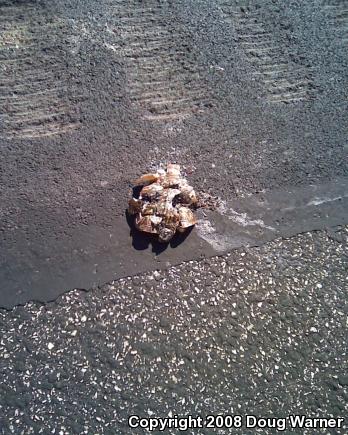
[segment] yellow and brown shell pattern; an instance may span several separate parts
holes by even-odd
[[[182,233],[188,228],[196,224],[196,218],[193,211],[196,209],[198,203],[194,189],[189,185],[187,181],[181,174],[180,166],[176,164],[167,164],[167,170],[159,170],[155,173],[144,174],[134,182],[134,186],[143,186],[140,192],[139,198],[130,198],[128,211],[130,215],[135,215],[135,225],[138,230],[148,233],[157,234],[159,241],[164,242],[170,241],[177,231]]]

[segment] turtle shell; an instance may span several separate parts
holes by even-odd
[[[148,173],[140,177],[135,181],[135,185],[143,186],[138,199],[134,198],[130,200],[128,209],[130,214],[136,215],[135,224],[136,228],[144,232],[158,235],[158,240],[166,243],[170,241],[177,231],[183,232],[188,228],[196,224],[197,221],[192,210],[197,207],[197,199],[194,189],[189,185],[187,181],[181,174],[180,164],[168,164],[166,171],[159,169],[157,173]]]

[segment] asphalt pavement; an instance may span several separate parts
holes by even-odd
[[[65,294],[52,304],[29,303],[9,311],[0,310],[0,371],[2,381],[0,387],[0,434],[133,434],[150,432],[128,427],[128,417],[132,415],[149,418],[201,416],[212,414],[286,418],[291,414],[325,418],[345,418],[348,410],[347,306],[348,228],[344,227],[329,232],[321,231],[302,234],[288,240],[278,239],[260,247],[235,250],[230,254],[199,261],[189,261],[165,271],[155,271],[113,282],[88,292],[74,291]],[[330,429],[292,429],[288,424],[284,432],[268,428],[247,429],[244,422],[241,429],[196,429],[181,433],[177,428],[151,432],[174,434],[182,433],[205,434],[219,433],[264,434],[347,434],[347,419],[345,427]]]
[[[288,199],[297,211],[309,188],[316,189],[334,182],[342,193],[309,197],[307,203],[318,203],[305,220],[289,216],[293,233],[346,223],[347,209],[345,194],[347,181],[347,19],[345,2],[331,1],[189,1],[117,1],[103,0],[13,1],[7,0],[0,3],[0,272],[1,292],[0,305],[8,308],[34,299],[48,301],[73,288],[88,288],[133,273],[186,260],[196,252],[211,256],[211,244],[197,232],[185,242],[181,256],[178,249],[155,256],[133,249],[125,214],[133,178],[168,162],[179,163],[196,191],[217,196],[233,210],[225,221],[248,220],[248,209],[236,208],[243,198],[252,197],[251,212],[259,210],[260,195],[276,191],[279,199],[293,191],[301,203]],[[265,240],[262,227],[257,227],[251,236],[241,234],[225,246],[259,244]],[[272,221],[273,237],[288,235],[288,230]],[[268,215],[277,215],[278,205],[273,203]],[[219,216],[207,223],[215,229]],[[227,224],[226,233],[229,239],[234,232]],[[274,220],[287,223],[287,215]],[[316,225],[305,225],[315,217]],[[115,257],[118,252],[124,253],[124,258]]]
[[[165,421],[168,425],[160,432],[158,426],[152,433],[181,434],[178,420],[191,417],[196,425],[185,433],[298,434],[347,434],[348,389],[347,228],[348,205],[347,188],[348,6],[346,1],[148,0],[1,0],[0,13],[0,434],[125,434],[150,433],[143,428],[129,427],[129,417],[134,414],[133,424]],[[177,162],[198,194],[215,197],[216,210],[199,210],[197,227],[166,247],[135,232],[125,213],[134,178],[165,165]],[[292,426],[290,415],[307,417],[306,427]],[[223,415],[222,421],[207,415]]]

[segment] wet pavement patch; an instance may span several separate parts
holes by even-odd
[[[297,189],[267,192],[231,202],[222,202],[216,211],[198,211],[200,217],[196,226],[192,231],[177,236],[168,243],[160,243],[151,235],[147,235],[136,230],[132,221],[127,221],[126,217],[115,219],[111,227],[105,229],[95,226],[89,226],[66,231],[64,235],[57,241],[48,231],[39,239],[28,244],[20,232],[4,250],[0,271],[0,281],[3,285],[0,305],[7,308],[32,300],[51,301],[66,291],[76,288],[85,289],[98,286],[110,280],[136,274],[150,270],[166,268],[184,261],[224,253],[242,246],[257,246],[279,237],[289,237],[305,231],[330,227],[334,228],[345,223],[348,209],[347,187],[346,180],[342,179],[319,186],[312,186],[305,189]]]

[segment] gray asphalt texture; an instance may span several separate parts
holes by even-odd
[[[0,310],[0,434],[126,434],[147,433],[127,428],[127,417],[132,414],[156,417],[215,414],[213,413],[285,417],[292,413],[318,417],[346,417],[348,408],[347,306],[348,226],[334,230],[306,233],[287,240],[279,239],[258,248],[234,250],[231,254],[200,261],[189,261],[179,266],[113,282],[89,292],[71,291],[50,304],[29,303],[10,311]],[[244,430],[197,430],[188,433],[248,433],[274,434],[272,429]],[[289,430],[283,433],[320,434],[347,434],[346,425],[343,429]],[[167,434],[180,432],[167,429]]]
[[[38,274],[45,275],[38,288],[38,299],[45,300],[51,283],[68,277],[62,265],[78,244],[85,269],[70,261],[71,271],[81,282],[88,274],[99,275],[94,255],[102,262],[104,249],[117,249],[115,239],[108,237],[113,225],[128,231],[124,216],[132,178],[169,161],[181,164],[196,190],[210,193],[233,205],[281,190],[303,191],[347,177],[347,66],[348,22],[346,1],[217,0],[131,1],[112,0],[2,1],[0,5],[0,296],[13,290],[12,310],[0,309],[0,434],[137,434],[126,425],[129,414],[156,417],[217,414],[231,414],[286,417],[291,413],[317,417],[347,417],[348,411],[347,305],[348,227],[344,226],[279,238],[260,247],[242,247],[220,256],[191,261],[142,274],[134,267],[133,276],[82,292],[62,284],[58,300],[45,304],[33,301],[21,306],[25,286],[34,289]],[[200,431],[194,433],[274,434],[273,429]],[[344,429],[285,431],[302,434],[348,434],[347,420]],[[335,219],[336,195],[321,195],[330,211],[327,226]],[[318,217],[314,211],[307,221]],[[134,265],[131,255],[126,264]]]
[[[181,163],[196,189],[230,200],[267,190],[322,183],[347,175],[347,30],[346,1],[228,1],[224,0],[130,1],[95,0],[21,1],[5,0],[0,3],[0,186],[0,266],[3,284],[15,297],[14,304],[22,302],[21,288],[38,289],[45,300],[46,284],[60,274],[69,274],[60,267],[67,255],[59,246],[73,246],[81,242],[81,233],[93,226],[107,232],[116,218],[123,218],[130,191],[130,181],[145,171],[170,161]],[[96,261],[87,254],[83,258],[93,277]],[[46,264],[57,265],[57,271],[45,274]],[[81,263],[71,261],[71,269],[81,270]],[[111,248],[115,243],[106,237],[102,244]],[[42,275],[41,285],[34,280]],[[87,251],[87,242],[81,252]]]

